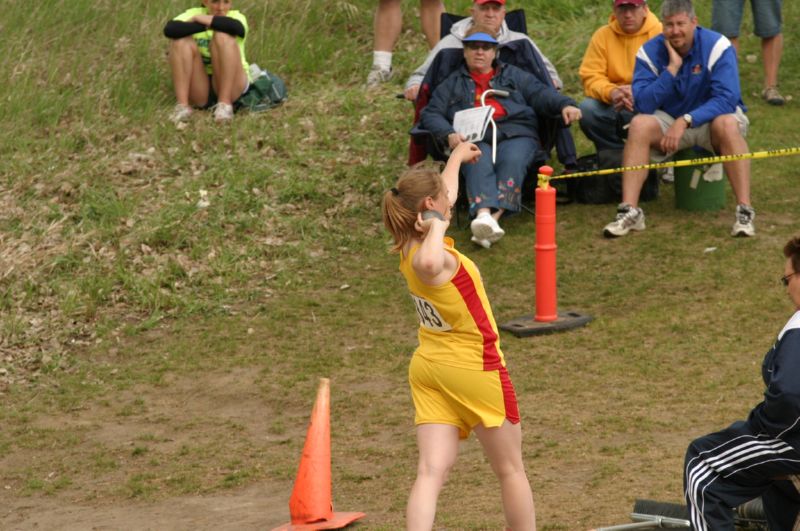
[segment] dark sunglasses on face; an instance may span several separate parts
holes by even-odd
[[[799,273],[795,272],[788,275],[781,277],[780,281],[783,287],[788,287],[789,282],[791,277]]]
[[[490,50],[495,48],[495,45],[491,43],[479,42],[465,42],[464,44],[467,49],[474,50],[480,49],[483,50]]]

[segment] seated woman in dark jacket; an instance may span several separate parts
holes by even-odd
[[[486,137],[477,144],[483,154],[476,163],[462,166],[466,182],[470,213],[474,218],[471,223],[472,241],[487,248],[505,234],[498,221],[505,212],[516,212],[520,210],[522,185],[529,166],[541,151],[541,147],[537,130],[537,115],[556,117],[561,116],[567,125],[581,118],[581,114],[574,101],[539,81],[535,76],[511,65],[498,63],[496,59],[498,42],[486,27],[474,26],[463,41],[465,64],[436,88],[428,104],[421,113],[420,125],[442,141],[446,140],[451,149],[466,139],[452,128],[455,112],[481,105],[481,94],[489,88],[508,91],[510,96],[498,100],[491,96],[485,97],[485,103],[494,107],[494,119],[497,125],[496,163],[492,162],[491,128],[487,129]]]

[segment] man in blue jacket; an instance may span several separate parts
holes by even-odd
[[[736,53],[729,40],[720,34],[699,26],[691,0],[664,0],[662,7],[663,34],[645,43],[637,54],[632,86],[637,116],[632,120],[623,155],[623,166],[646,165],[650,159],[662,161],[682,149],[698,146],[720,155],[744,154],[749,151],[745,137],[749,123],[741,96]],[[604,227],[604,235],[609,238],[623,236],[632,230],[645,230],[644,212],[638,206],[640,192],[647,175],[647,170],[624,171],[622,198],[615,220]],[[750,160],[737,160],[723,163],[738,204],[731,236],[754,236],[753,220],[755,212],[750,203]]]
[[[761,495],[770,530],[785,530],[800,529],[800,499],[797,488],[800,484],[795,476],[800,473],[800,237],[795,237],[785,245],[783,252],[786,259],[781,280],[796,311],[779,333],[776,341],[763,360],[762,377],[766,386],[763,401],[752,409],[747,420],[734,423],[725,430],[698,438],[688,448],[685,461],[684,488],[692,525],[695,530],[734,531],[733,508]]]

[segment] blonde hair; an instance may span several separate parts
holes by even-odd
[[[411,167],[402,174],[394,187],[384,193],[382,204],[382,214],[384,225],[391,234],[394,240],[391,252],[398,252],[411,240],[419,235],[415,225],[424,200],[428,197],[436,198],[446,190],[440,174],[441,166],[423,162]]]

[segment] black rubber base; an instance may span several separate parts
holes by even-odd
[[[584,326],[594,319],[593,317],[572,311],[566,311],[564,312],[559,312],[556,320],[548,322],[540,322],[535,320],[533,315],[522,316],[500,325],[500,329],[509,332],[518,337],[527,337],[533,335],[556,332]]]

